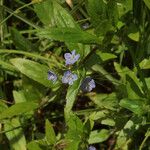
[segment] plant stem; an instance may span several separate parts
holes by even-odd
[[[149,130],[150,128],[148,128],[147,132],[144,139],[141,144],[139,148],[139,150],[143,150],[141,149],[143,148],[146,141],[149,137],[150,135],[150,131]]]

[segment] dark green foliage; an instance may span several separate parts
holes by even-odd
[[[6,150],[87,150],[89,146],[93,146],[97,149],[108,150],[112,149],[117,150],[146,150],[150,149],[150,144],[149,140],[150,132],[149,128],[150,118],[150,61],[149,57],[150,51],[150,25],[149,21],[150,13],[150,4],[149,0],[74,0],[67,1],[63,0],[33,0],[29,3],[22,0],[7,1],[1,0],[0,3],[0,100],[0,149]],[[62,84],[62,78],[68,69],[72,76],[68,76],[66,84]],[[86,78],[90,79],[84,87],[93,86],[90,92],[82,90]],[[65,65],[65,55],[72,64]],[[72,53],[74,49],[76,53],[75,57]],[[48,72],[52,73],[48,77]]]

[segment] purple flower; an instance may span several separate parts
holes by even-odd
[[[54,83],[57,79],[57,75],[53,72],[52,71],[48,71],[48,80],[50,80]]]
[[[96,87],[95,82],[91,77],[86,77],[83,81],[81,85],[81,89],[85,92],[89,92],[93,90],[92,89]]]
[[[77,75],[76,74],[72,74],[72,72],[71,71],[66,71],[64,74],[63,78],[62,76],[62,83],[68,84],[67,83],[70,85],[72,85],[74,81],[78,79]]]
[[[78,62],[78,60],[80,56],[80,54],[76,54],[76,50],[74,50],[70,53],[65,53],[64,56],[66,65],[74,64],[77,60]]]
[[[90,150],[95,150],[97,149],[93,146],[91,146],[87,149]]]

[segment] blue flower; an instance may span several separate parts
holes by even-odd
[[[88,77],[84,79],[81,85],[81,89],[85,92],[89,92],[93,90],[92,89],[96,87],[95,82],[91,77]]]
[[[87,149],[90,150],[95,150],[97,149],[93,146],[91,146]]]
[[[54,83],[57,79],[57,75],[53,72],[52,71],[48,71],[48,80],[50,80]]]
[[[78,79],[77,75],[76,74],[72,74],[72,72],[71,71],[66,71],[64,74],[63,78],[62,76],[62,83],[68,84],[67,83],[70,85],[72,85],[74,81]]]
[[[80,54],[76,54],[76,51],[74,50],[70,53],[65,53],[64,56],[66,65],[74,64],[77,60],[78,62],[78,60],[80,56]]]

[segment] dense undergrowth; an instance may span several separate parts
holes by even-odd
[[[96,150],[150,150],[150,130],[149,126],[150,122],[150,61],[149,57],[150,51],[150,0],[44,0],[34,0],[30,1],[16,0],[0,0],[0,106],[0,150]]]

